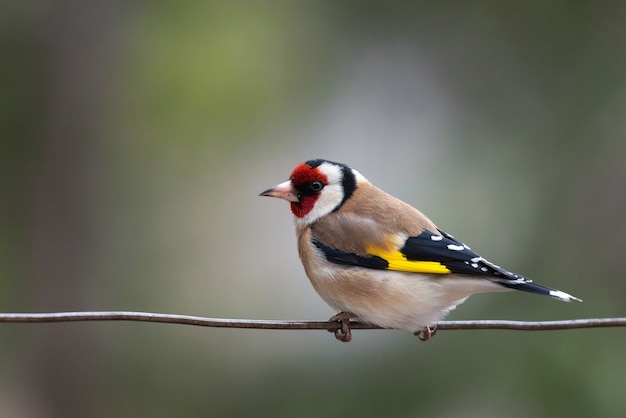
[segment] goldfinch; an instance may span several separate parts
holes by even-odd
[[[329,319],[337,323],[335,336],[346,343],[351,340],[349,321],[353,318],[385,328],[396,328],[411,331],[424,340],[430,339],[436,330],[435,325],[458,305],[475,293],[502,291],[513,289],[549,296],[562,301],[582,300],[567,293],[539,285],[524,277],[506,270],[484,259],[460,241],[439,229],[433,222],[418,210],[374,186],[356,170],[344,164],[316,158],[297,165],[287,181],[259,194],[289,201],[295,221],[299,254],[307,276],[318,294],[331,306],[341,312]]]

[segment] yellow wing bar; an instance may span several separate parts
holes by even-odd
[[[386,251],[376,247],[368,247],[367,250],[369,254],[380,257],[388,262],[388,265],[387,269],[392,270],[409,272],[443,274],[448,274],[452,272],[444,265],[435,261],[417,261],[407,260],[406,256],[399,251]]]

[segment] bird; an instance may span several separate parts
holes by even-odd
[[[479,293],[518,290],[547,296],[566,302],[582,300],[565,292],[537,284],[525,277],[507,270],[483,258],[462,242],[440,229],[419,210],[373,185],[358,171],[345,164],[322,159],[313,159],[296,165],[288,180],[264,191],[259,195],[288,200],[294,218],[299,256],[306,274],[315,290],[324,301],[339,312],[328,320],[337,325],[331,330],[339,341],[348,342],[352,339],[350,318],[381,327],[408,330],[426,342],[435,335],[437,323],[471,295]]]

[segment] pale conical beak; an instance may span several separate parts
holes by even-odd
[[[278,198],[286,200],[295,203],[300,201],[297,190],[293,186],[291,180],[289,180],[265,191],[260,194],[260,196],[266,196]]]

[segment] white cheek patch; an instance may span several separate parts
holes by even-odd
[[[341,185],[337,184],[330,184],[324,188],[318,199],[312,212],[317,211],[319,216],[322,216],[331,212],[342,202],[344,195]]]

